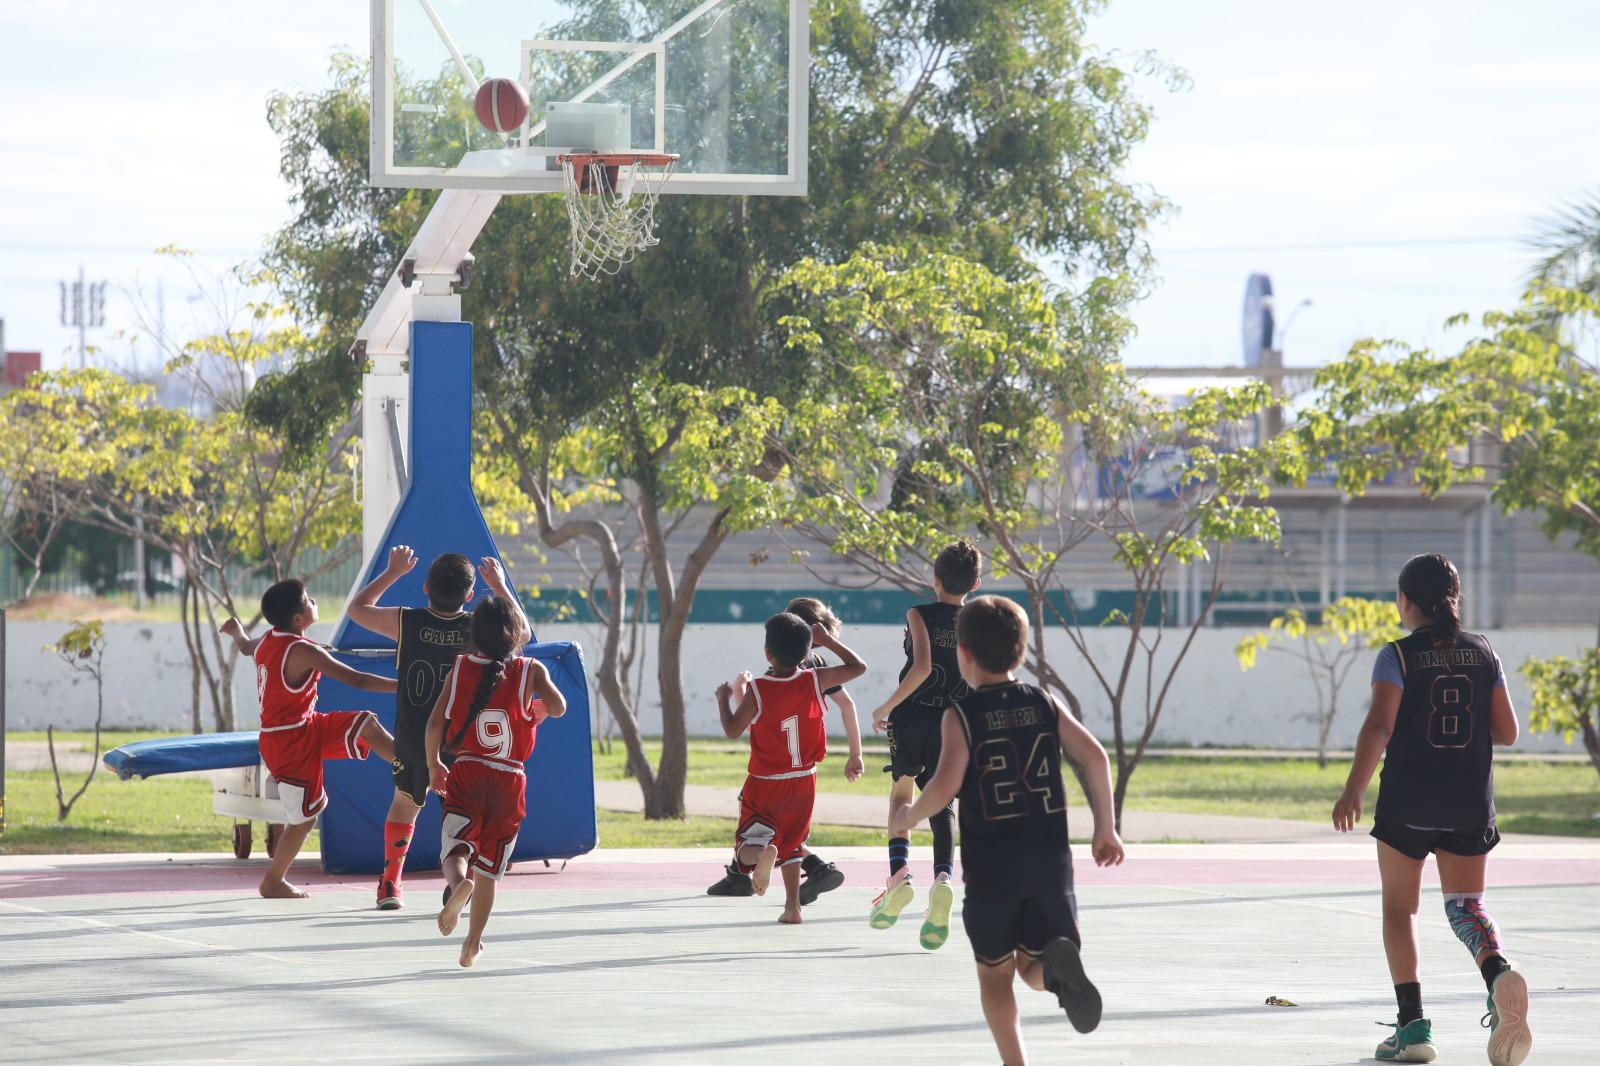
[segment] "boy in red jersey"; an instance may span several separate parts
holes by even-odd
[[[370,711],[322,713],[316,710],[318,682],[324,672],[357,690],[394,693],[397,682],[353,669],[333,658],[324,647],[306,638],[303,632],[317,621],[317,605],[299,579],[274,583],[261,598],[262,615],[272,628],[260,637],[249,640],[237,618],[228,618],[220,632],[232,638],[239,652],[254,657],[261,724],[259,743],[262,759],[277,783],[287,825],[258,889],[266,898],[305,898],[307,893],[286,881],[286,873],[329,799],[323,787],[323,760],[333,758],[366,758],[370,749],[389,763],[394,759],[393,739]]]
[[[786,897],[781,923],[800,924],[799,877],[814,804],[816,764],[827,755],[823,691],[864,675],[866,664],[820,625],[809,626],[795,614],[784,612],[767,619],[765,648],[770,667],[765,675],[751,679],[734,707],[735,685],[726,682],[716,690],[725,735],[732,739],[750,730],[751,752],[735,843],[737,868],[751,875],[755,894],[764,895],[775,865],[782,865]],[[842,665],[809,669],[804,666],[814,643],[838,656]]]
[[[470,967],[482,951],[482,935],[495,899],[496,884],[508,866],[525,813],[526,791],[524,765],[534,750],[538,722],[565,714],[565,700],[541,662],[516,654],[529,637],[521,609],[506,597],[496,596],[482,602],[472,614],[471,637],[475,652],[458,657],[427,725],[426,744],[431,787],[445,796],[441,838],[441,863],[448,885],[446,900],[436,922],[442,935],[451,935],[467,902],[472,901],[468,932],[460,953],[460,966]],[[448,769],[440,755],[447,750],[456,755]]]

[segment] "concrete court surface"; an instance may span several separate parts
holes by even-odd
[[[920,901],[893,930],[869,930],[865,908],[883,868],[877,848],[833,849],[850,882],[806,909],[804,927],[779,927],[777,897],[714,900],[701,894],[726,856],[719,850],[604,851],[576,860],[562,873],[524,865],[507,877],[476,968],[457,967],[458,937],[446,942],[433,927],[438,875],[412,876],[406,911],[375,913],[370,880],[324,877],[303,860],[294,876],[314,893],[305,901],[264,901],[252,892],[262,864],[211,856],[0,857],[0,1063],[591,1062],[996,1063],[980,1012],[972,961],[957,919],[951,941],[936,954],[919,948]],[[1018,988],[1032,1062],[1196,1066],[1227,1063],[1340,1064],[1367,1062],[1394,1008],[1379,937],[1377,879],[1369,841],[1328,845],[1133,845],[1126,866],[1106,872],[1078,862],[1086,963],[1107,1000],[1103,1026],[1088,1037],[1073,1033],[1048,996]],[[1600,1064],[1600,843],[1504,844],[1491,858],[1489,902],[1533,991],[1534,1063]],[[1425,1002],[1443,1063],[1483,1063],[1483,983],[1444,921],[1431,871],[1421,913]],[[1265,1006],[1269,994],[1298,1002],[1292,1009]],[[926,854],[913,864],[926,887]]]

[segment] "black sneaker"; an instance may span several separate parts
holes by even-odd
[[[807,869],[802,869],[803,877],[799,890],[799,898],[802,905],[807,905],[815,901],[821,894],[837,889],[845,883],[845,876],[834,864],[827,862],[819,862]]]
[[[1069,1021],[1079,1033],[1091,1033],[1099,1024],[1102,1014],[1102,1002],[1100,994],[1084,972],[1078,947],[1066,938],[1058,937],[1047,943],[1043,953],[1044,982],[1047,990],[1055,994]]]
[[[748,897],[754,895],[754,886],[750,876],[742,872],[732,863],[725,868],[725,876],[706,890],[706,894],[711,896]],[[804,896],[804,888],[802,888],[802,900]]]

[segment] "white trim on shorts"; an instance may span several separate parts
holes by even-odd
[[[765,775],[749,774],[751,778],[759,780],[774,781],[797,779],[815,775],[817,769],[814,764],[806,769],[775,775]]]

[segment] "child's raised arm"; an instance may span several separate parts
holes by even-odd
[[[235,647],[240,655],[248,657],[253,656],[255,650],[262,638],[258,637],[253,639],[247,637],[242,625],[236,617],[230,616],[219,629],[220,633],[232,639]]]
[[[716,691],[720,719],[726,736],[731,739],[742,735],[756,717],[757,705],[753,685],[747,685],[736,709],[733,706],[734,685],[730,682],[723,682]]]
[[[865,662],[852,650],[840,642],[818,623],[811,626],[813,644],[834,652],[842,660],[841,665],[817,668],[815,672],[820,687],[824,690],[844,685],[862,676],[867,670]]]
[[[885,728],[888,716],[893,710],[918,691],[932,674],[931,645],[926,627],[919,612],[912,608],[907,613],[907,629],[912,645],[912,663],[905,676],[887,699],[872,712],[873,729],[881,731]]]
[[[565,714],[567,707],[564,696],[555,684],[544,664],[534,659],[528,659],[527,676],[532,686],[532,691],[529,695],[530,701],[536,699],[542,702],[548,717],[557,718]]]
[[[408,545],[397,545],[391,549],[385,570],[359,591],[350,603],[347,613],[351,621],[379,635],[395,640],[399,640],[401,608],[375,606],[382,595],[405,574],[415,567],[418,557]]]
[[[397,681],[354,669],[337,660],[320,645],[306,641],[296,642],[289,652],[285,662],[287,671],[303,677],[317,670],[355,689],[381,693],[393,693],[397,691]]]

